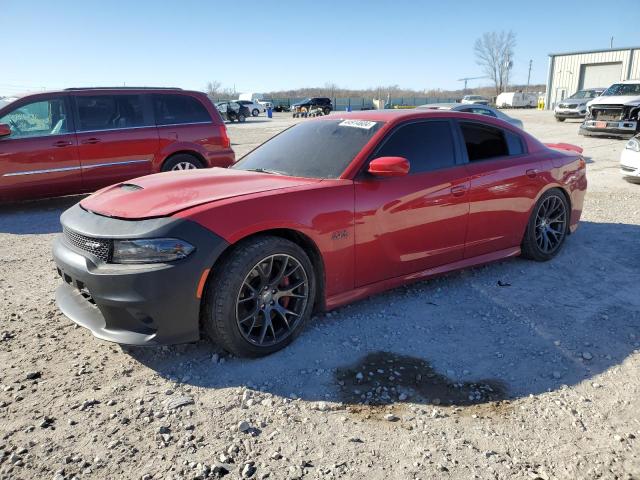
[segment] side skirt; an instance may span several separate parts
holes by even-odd
[[[326,298],[326,309],[331,310],[341,306],[399,286],[430,278],[457,270],[489,263],[508,258],[520,255],[522,249],[518,246],[462,260],[452,263],[406,275],[385,280],[364,286]]]

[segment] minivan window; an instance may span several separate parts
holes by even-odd
[[[400,127],[392,133],[375,154],[375,158],[386,156],[398,156],[406,158],[410,164],[410,174],[436,170],[455,166],[455,155],[454,142],[449,121],[429,121],[412,123]]]
[[[470,162],[505,156],[509,156],[509,147],[503,130],[492,126],[475,123],[465,122],[460,122],[462,132],[466,147],[468,158]]]
[[[154,104],[156,119],[156,123],[160,125],[183,124],[188,123],[211,122],[211,118],[205,107],[196,99],[190,96],[185,95],[165,94],[159,94],[154,96]]]
[[[38,101],[17,107],[9,113],[0,118],[0,124],[8,124],[11,130],[11,139],[54,135],[68,133],[70,129],[68,116],[64,99],[62,98],[54,98],[52,99]]]
[[[145,126],[150,122],[145,122],[142,98],[140,95],[81,95],[75,97],[78,114],[78,131],[93,131],[119,129]]]

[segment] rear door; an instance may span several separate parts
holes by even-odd
[[[0,123],[9,125],[12,132],[10,136],[0,139],[0,200],[18,199],[69,194],[78,192],[81,188],[81,180],[76,141],[68,97],[64,95],[50,96],[31,101],[17,101],[14,108],[0,118]]]
[[[452,122],[448,120],[430,120],[407,123],[397,128],[386,137],[370,159],[386,156],[400,156],[409,160],[411,168],[407,176],[382,178],[363,172],[355,181],[356,287],[462,260],[468,213],[468,180],[466,170],[459,155]]]
[[[470,182],[468,231],[464,256],[469,258],[520,245],[531,207],[540,189],[544,183],[540,177],[541,163],[538,158],[528,155],[524,140],[514,131],[472,121],[460,121],[459,125],[469,163],[467,167]]]
[[[152,164],[159,147],[158,133],[154,123],[150,101],[141,94],[128,93],[118,94],[97,94],[89,92],[81,92],[74,95],[77,128],[78,152],[81,165],[83,186],[86,191],[93,191],[102,187],[151,173]]]

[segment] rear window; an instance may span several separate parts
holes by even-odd
[[[192,123],[211,122],[212,120],[208,112],[201,102],[195,98],[187,95],[163,94],[154,95],[154,107],[157,125],[166,125]]]
[[[145,120],[142,98],[140,95],[81,95],[75,97],[78,114],[78,131],[89,131],[104,130],[137,127],[151,125],[150,119]]]
[[[517,134],[492,126],[475,123],[465,122],[461,122],[460,125],[464,139],[468,156],[470,162],[500,157],[519,155],[525,152],[522,140]]]

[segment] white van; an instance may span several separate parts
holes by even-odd
[[[496,99],[496,107],[501,108],[522,108],[537,107],[537,94],[520,92],[502,92]]]

